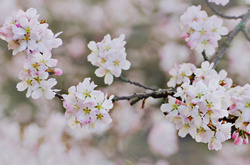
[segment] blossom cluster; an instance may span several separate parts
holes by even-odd
[[[57,81],[53,78],[49,78],[49,75],[62,75],[62,70],[58,68],[55,69],[50,67],[55,67],[57,64],[57,60],[51,58],[52,56],[51,52],[53,48],[56,48],[62,44],[62,39],[56,38],[60,33],[54,35],[52,31],[48,29],[48,25],[45,20],[38,21],[39,16],[36,9],[30,7],[26,12],[19,10],[13,17],[9,17],[6,21],[3,27],[0,28],[0,37],[4,40],[8,42],[8,48],[14,51],[11,53],[14,55],[20,54],[24,54],[25,58],[23,65],[23,70],[19,74],[19,79],[22,81],[17,84],[18,91],[23,91],[27,89],[26,97],[31,97],[35,99],[40,98],[44,94],[47,99],[51,99],[55,97],[55,91],[51,88],[56,85]]]
[[[229,114],[237,117],[237,121],[236,119],[235,124],[236,129],[233,134],[232,138],[234,139],[234,142],[236,145],[243,144],[241,143],[246,144],[248,143],[248,138],[250,131],[250,85],[248,84],[246,84],[246,85],[242,87],[238,86],[232,89],[231,95],[232,105],[229,109]]]
[[[106,84],[110,85],[113,81],[113,76],[118,77],[121,75],[121,71],[124,70],[128,70],[130,67],[130,63],[126,58],[125,46],[126,42],[124,41],[125,35],[123,34],[118,38],[111,40],[111,37],[108,33],[101,42],[97,42],[91,41],[88,45],[89,49],[93,52],[88,56],[88,61],[90,61],[92,65],[99,67],[95,72],[96,76],[101,77],[105,77],[104,80],[105,84]]]
[[[57,82],[55,78],[49,78],[49,74],[60,75],[62,74],[62,70],[58,68],[53,69],[49,67],[55,67],[57,63],[57,60],[51,58],[51,52],[45,52],[42,54],[38,52],[33,55],[27,58],[26,59],[23,65],[23,69],[19,74],[19,79],[22,81],[17,84],[17,90],[19,91],[23,91],[27,89],[26,97],[30,97],[30,96],[35,99],[39,98],[44,94],[47,99],[51,99],[54,98],[55,94],[55,90],[50,89],[57,84]]]
[[[209,62],[202,62],[201,68],[197,68],[192,64],[185,64],[179,65],[170,70],[170,75],[173,76],[168,83],[168,87],[176,87],[177,91],[173,96],[168,96],[168,103],[162,104],[161,109],[166,115],[167,119],[175,123],[179,136],[184,137],[189,134],[198,142],[208,143],[208,148],[211,150],[218,150],[222,148],[222,142],[223,142],[231,138],[231,128],[235,125],[235,127],[245,131],[245,138],[247,138],[250,126],[247,127],[250,121],[249,114],[249,104],[250,100],[249,93],[249,84],[244,87],[232,87],[232,80],[227,77],[227,73],[224,69],[218,73],[213,68],[213,63],[209,65]],[[231,115],[238,116],[236,123],[234,123],[223,119],[231,117]],[[246,92],[242,91],[247,88]],[[247,143],[246,139],[244,142]]]
[[[9,17],[6,21],[4,25],[0,30],[1,38],[6,41],[8,42],[8,48],[13,50],[12,54],[15,55],[22,52],[27,52],[28,54],[34,52],[40,52],[42,53],[46,51],[50,51],[54,48],[56,48],[62,44],[62,40],[57,38],[56,38],[60,33],[54,35],[52,31],[48,29],[48,25],[45,20],[39,21],[41,22],[38,21],[39,15],[37,14],[37,10],[33,8],[29,8],[25,13],[23,10],[19,10],[13,17]]]
[[[221,38],[221,35],[225,35],[228,33],[228,29],[221,24],[223,24],[223,20],[214,15],[210,17],[207,15],[206,11],[201,10],[201,6],[192,6],[187,9],[187,11],[180,17],[181,27],[181,28],[183,32],[182,37],[186,40],[188,45],[191,49],[195,49],[197,52],[202,53],[203,51],[209,56],[213,55],[215,52],[215,48],[219,47],[218,46],[218,42]]]
[[[112,120],[109,114],[110,109],[114,106],[113,105],[112,100],[113,96],[108,97],[104,93],[98,90],[94,90],[94,89],[97,85],[90,81],[90,78],[86,78],[76,86],[71,86],[68,90],[68,94],[66,94],[62,95],[64,100],[63,105],[66,110],[65,114],[68,119],[68,122],[69,126],[73,128],[78,127],[84,127],[82,126],[92,127],[97,129],[101,129],[106,125],[112,122]]]
[[[229,0],[209,0],[207,1],[212,2],[216,4],[216,5],[220,5],[224,6],[229,3]]]

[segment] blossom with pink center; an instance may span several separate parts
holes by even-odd
[[[173,97],[169,96],[168,99],[168,101],[169,103],[162,104],[160,109],[162,110],[160,111],[167,113],[166,117],[168,120],[172,120],[176,117],[177,117],[180,110],[184,108],[186,108],[181,101],[178,100]]]
[[[208,16],[206,12],[201,10],[201,6],[192,6],[187,9],[187,10],[180,18],[181,30],[182,28],[183,33],[183,37],[187,42],[188,46],[192,49],[195,49],[197,52],[202,53],[203,51],[209,56],[213,55],[215,52],[215,48],[219,47],[218,46],[218,40],[222,39],[221,38],[221,35],[226,35],[228,32],[227,28],[222,25],[223,23],[222,19],[219,18],[215,16],[209,17]]]
[[[23,66],[24,68],[19,74],[19,79],[22,81],[17,84],[17,90],[19,91],[23,91],[28,88],[26,95],[26,97],[30,97],[30,96],[35,99],[36,99],[40,98],[44,93],[44,95],[47,99],[51,99],[55,97],[55,90],[52,89],[57,83],[56,79],[52,78],[49,78],[49,75],[55,73],[55,69],[58,72],[63,72],[59,69],[58,68],[54,69],[49,67],[55,67],[57,64],[57,60],[51,58],[51,53],[49,52],[45,52],[42,54],[38,53],[30,54],[25,61]]]
[[[24,52],[30,54],[30,53],[39,52],[51,51],[53,48],[57,48],[58,46],[62,45],[62,40],[58,38],[56,38],[60,33],[54,35],[52,31],[48,28],[48,24],[43,21],[40,22],[38,21],[39,15],[37,15],[37,10],[33,8],[30,8],[25,12],[21,10],[18,11],[15,16],[12,17],[7,19],[6,22],[2,28],[0,28],[0,37],[4,40],[8,42],[8,48],[13,50],[13,55],[17,55],[19,53]]]
[[[168,103],[161,104],[161,111],[165,114],[167,119],[175,123],[179,136],[184,137],[188,134],[198,142],[208,143],[208,148],[211,150],[218,150],[222,148],[222,143],[231,138],[231,130],[233,126],[247,132],[249,127],[245,124],[249,122],[249,118],[248,111],[244,110],[248,108],[248,98],[246,93],[249,93],[248,84],[244,88],[232,88],[232,80],[227,77],[227,73],[224,69],[218,73],[213,69],[213,65],[206,61],[201,64],[201,68],[191,67],[193,68],[189,71],[183,66],[191,66],[193,65],[184,63],[173,69],[170,72],[171,77],[167,85],[174,87],[178,84],[177,91],[172,98],[172,96],[168,96]],[[229,117],[229,114],[239,116],[235,124],[230,123],[221,119]],[[182,77],[178,83],[177,79],[182,75],[188,80],[183,81]],[[185,72],[190,72],[189,74],[185,74]],[[238,110],[239,107],[242,110]]]
[[[195,66],[193,64],[187,63],[187,64],[185,63],[181,65],[175,65],[175,67],[170,70],[169,73],[172,77],[171,77],[169,82],[166,84],[170,87],[175,87],[176,85],[180,85],[182,83],[188,83],[190,82],[190,78],[194,72]]]
[[[112,102],[113,96],[108,97],[104,93],[98,90],[95,90],[96,85],[92,82],[91,82],[90,78],[86,78],[76,86],[73,86],[68,89],[68,94],[61,95],[64,97],[63,105],[66,110],[65,115],[68,120],[68,123],[71,128],[80,127],[86,126],[89,127],[97,129],[101,129],[105,128],[108,124],[110,124],[112,120],[109,114],[109,110],[113,108],[113,104]]]
[[[246,84],[246,85],[242,87],[238,86],[234,88],[230,89],[230,93],[232,104],[229,109],[229,114],[232,115],[236,116],[237,118],[235,122],[235,126],[238,130],[239,131],[235,131],[232,137],[235,141],[236,146],[237,145],[240,144],[244,143],[242,144],[248,143],[248,139],[250,131],[250,112],[249,114],[250,108],[250,85],[248,84]]]
[[[233,124],[229,123],[224,124],[217,122],[219,123],[215,124],[216,128],[216,132],[214,136],[212,137],[210,143],[209,141],[208,147],[210,150],[214,150],[218,151],[218,150],[222,149],[222,142],[223,142],[231,138],[231,128]]]
[[[51,88],[54,87],[57,83],[56,79],[52,78],[51,78],[47,80],[43,80],[39,83],[40,84],[36,86],[32,93],[31,97],[35,99],[36,99],[40,98],[44,93],[46,99],[52,99],[54,98],[56,93],[54,92],[56,91]]]

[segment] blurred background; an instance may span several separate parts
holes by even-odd
[[[232,141],[223,143],[223,148],[220,152],[209,151],[206,144],[196,143],[189,135],[185,138],[177,137],[175,126],[165,120],[163,115],[159,109],[162,100],[146,99],[145,108],[141,108],[141,101],[131,107],[127,101],[116,102],[111,114],[113,121],[108,129],[94,133],[87,129],[71,129],[67,126],[61,101],[57,98],[51,100],[41,99],[35,100],[25,97],[25,92],[18,92],[15,85],[19,82],[18,77],[22,64],[23,57],[19,56],[13,57],[7,49],[7,43],[0,40],[0,77],[0,165],[51,165],[57,163],[63,165],[182,165],[208,165],[213,164],[224,165],[250,165],[250,145],[234,146]],[[181,36],[179,25],[179,17],[190,5],[202,5],[202,9],[207,11],[211,17],[211,11],[206,7],[203,1],[197,0],[1,0],[0,11],[0,25],[4,24],[5,19],[19,9],[26,10],[31,7],[36,8],[40,14],[39,20],[46,19],[54,33],[63,31],[60,37],[64,41],[63,46],[53,50],[53,57],[59,60],[58,66],[64,71],[62,76],[56,77],[58,82],[57,88],[62,89],[61,93],[67,93],[67,89],[72,85],[76,85],[86,77],[91,77],[101,90],[117,96],[131,95],[135,92],[143,92],[143,90],[116,80],[112,85],[107,87],[103,82],[103,78],[98,78],[93,74],[96,68],[87,61],[87,56],[90,52],[87,46],[89,41],[101,41],[106,34],[111,34],[113,39],[123,33],[125,34],[127,58],[131,63],[131,70],[123,72],[123,76],[150,86],[165,88],[169,78],[168,71],[177,63],[190,62],[199,67],[202,60],[202,56],[189,49]],[[246,76],[250,70],[250,45],[241,33],[234,40],[217,69],[225,69],[236,84],[243,85],[250,82],[250,76]],[[239,15],[246,12],[250,4],[249,0],[231,0],[226,7],[215,6],[220,10],[229,15]],[[224,24],[229,30],[233,29],[239,20],[224,20]]]

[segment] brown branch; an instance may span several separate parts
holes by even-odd
[[[204,61],[209,61],[207,56],[206,55],[205,51],[202,52],[202,53]]]
[[[238,19],[243,18],[243,15],[237,16],[229,16],[225,15],[222,13],[216,10],[208,1],[209,0],[205,0],[206,3],[209,8],[217,15],[223,18],[228,19]]]
[[[119,96],[121,97],[117,96],[112,99],[113,103],[114,102],[121,100],[129,100],[127,101],[134,100],[129,104],[133,105],[139,101],[145,99],[150,98],[148,97],[157,98],[165,98],[169,95],[173,95],[174,93],[174,89],[159,89],[159,90],[146,93],[147,92],[141,93],[134,93],[133,95],[127,96]]]
[[[154,91],[156,91],[156,89],[151,87],[148,87],[139,83],[140,82],[135,82],[121,76],[119,77],[118,78],[118,79],[124,82],[129,83],[136,86],[146,89]]]
[[[242,29],[242,31],[245,37],[249,42],[250,40],[250,36],[248,36],[248,32],[246,28]]]
[[[62,100],[64,99],[62,95],[57,93],[56,94],[55,96]]]
[[[250,16],[250,10],[248,10],[248,12],[244,14],[243,15],[242,20],[240,22],[229,34],[226,41],[220,50],[217,54],[216,57],[213,62],[214,62],[214,69],[218,63],[225,53],[230,44],[234,38],[240,31],[244,31],[245,29],[243,28],[246,28],[245,25],[248,20]]]
[[[229,115],[228,117],[224,117],[219,119],[219,121],[222,121],[230,123],[235,123],[235,121],[239,118],[237,116]]]

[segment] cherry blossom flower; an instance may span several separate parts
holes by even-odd
[[[55,90],[52,89],[57,83],[56,79],[52,78],[49,78],[49,74],[51,74],[55,73],[59,76],[62,72],[62,70],[58,68],[54,69],[50,68],[51,67],[55,67],[57,64],[57,60],[51,58],[51,53],[49,52],[44,52],[44,54],[36,53],[29,55],[29,56],[26,60],[23,65],[24,69],[19,73],[19,78],[21,81],[16,86],[18,91],[23,91],[27,89],[26,97],[30,97],[30,96],[35,99],[39,98],[44,94],[47,99],[53,99],[55,96]]]
[[[185,63],[182,65],[175,65],[175,67],[171,69],[170,69],[169,73],[172,77],[171,76],[169,83],[168,81],[168,86],[171,87],[175,87],[176,85],[180,85],[182,83],[188,83],[190,82],[190,78],[194,72],[194,70],[196,67],[192,64],[189,63],[185,64]]]
[[[8,42],[8,48],[13,50],[12,54],[16,55],[22,52],[26,58],[23,65],[23,70],[19,74],[19,78],[21,81],[16,86],[19,91],[23,91],[27,89],[26,97],[30,97],[37,99],[44,95],[47,99],[51,99],[55,97],[55,91],[57,90],[52,89],[57,83],[56,79],[52,78],[49,78],[49,75],[62,75],[62,70],[58,68],[51,68],[57,66],[57,60],[52,58],[51,52],[52,48],[56,48],[62,44],[62,40],[56,37],[61,33],[54,35],[52,31],[48,29],[48,25],[43,19],[40,23],[38,20],[39,16],[37,13],[37,10],[33,8],[29,8],[27,11],[19,10],[17,12],[14,16],[8,18],[2,28],[0,28],[0,37],[4,40]]]
[[[221,19],[214,15],[215,16],[208,17],[207,13],[206,12],[201,10],[201,6],[192,6],[187,9],[187,10],[180,18],[181,24],[181,28],[183,32],[183,37],[187,42],[188,46],[192,49],[195,49],[198,53],[202,53],[203,51],[209,56],[213,55],[215,52],[215,48],[219,47],[218,46],[218,40],[222,39],[221,38],[221,35],[225,35],[229,32],[228,31],[226,27],[222,26],[223,22],[222,19]]]
[[[0,30],[0,37],[4,40],[8,42],[8,48],[13,50],[13,55],[17,55],[18,53],[23,52],[30,54],[30,53],[39,52],[43,53],[46,51],[50,51],[54,48],[56,48],[61,45],[62,45],[62,40],[56,37],[61,33],[54,35],[52,31],[48,28],[48,24],[44,21],[38,22],[39,15],[37,14],[37,10],[33,8],[29,8],[26,12],[19,10],[16,14],[16,15],[7,19],[4,25]]]
[[[235,126],[237,129],[234,133],[232,137],[235,141],[235,144],[238,145],[243,143],[244,140],[244,144],[248,143],[248,139],[250,132],[250,112],[249,114],[250,108],[250,85],[248,84],[246,84],[246,85],[242,87],[238,86],[230,90],[231,101],[233,102],[229,109],[229,114],[233,115],[238,117],[236,121],[235,122]]]
[[[63,105],[66,110],[65,114],[68,120],[68,124],[71,128],[87,126],[88,127],[97,129],[103,129],[109,124],[113,121],[112,120],[109,114],[109,110],[113,108],[113,105],[112,100],[113,96],[108,97],[103,92],[93,89],[97,86],[92,82],[90,80],[90,78],[86,78],[76,86],[69,87],[68,94],[61,95],[64,97]]]
[[[121,75],[122,70],[128,70],[130,67],[130,63],[126,58],[126,54],[124,45],[127,43],[124,41],[125,35],[121,34],[119,38],[114,38],[116,39],[111,40],[111,37],[108,33],[101,42],[95,43],[97,42],[91,41],[88,45],[89,49],[91,49],[91,53],[88,57],[88,62],[89,60],[92,64],[92,65],[100,67],[95,71],[96,76],[100,77],[104,77],[104,83],[110,85],[113,81],[113,76],[118,77]]]
[[[228,78],[225,70],[223,70],[218,73],[213,69],[213,65],[206,61],[201,64],[201,68],[197,68],[191,64],[181,64],[169,71],[171,76],[167,86],[174,87],[178,85],[177,92],[173,97],[168,95],[168,102],[161,105],[161,110],[166,115],[166,119],[176,123],[176,129],[179,130],[178,135],[184,137],[189,134],[198,142],[208,143],[208,148],[211,150],[220,150],[223,142],[231,138],[231,129],[234,124],[225,121],[221,121],[222,118],[227,117],[235,111],[235,105],[232,109],[231,113],[227,110],[232,106],[233,102],[231,96],[232,91],[237,94],[237,90],[232,90],[232,80]],[[246,114],[242,113],[235,113],[241,115],[244,121],[249,121],[247,111]],[[240,101],[244,105],[248,105],[248,98]],[[240,109],[244,110],[246,106],[244,106]],[[245,131],[247,131],[247,127],[245,126]],[[250,90],[246,87],[246,91]],[[240,89],[240,93],[244,90]],[[241,129],[243,129],[241,124]]]

